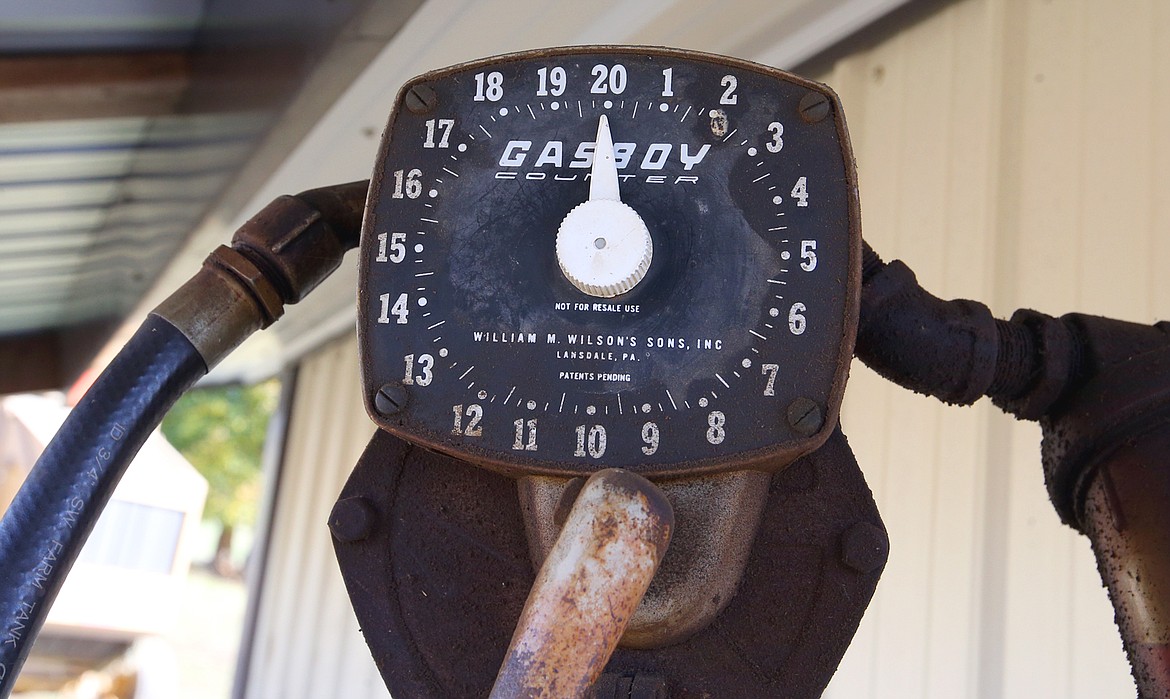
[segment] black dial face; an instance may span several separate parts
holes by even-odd
[[[855,330],[859,238],[854,174],[836,97],[819,85],[752,64],[669,50],[590,48],[515,55],[423,75],[404,88],[383,140],[363,233],[359,306],[363,378],[369,412],[381,427],[413,441],[511,473],[581,474],[609,466],[656,474],[732,469],[819,446],[834,424]]]

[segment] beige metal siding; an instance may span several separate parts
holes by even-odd
[[[1024,306],[1055,314],[1076,310],[1152,323],[1170,310],[1170,135],[1170,5],[1163,0],[1100,3],[1087,0],[962,0],[844,57],[822,76],[843,98],[858,160],[865,236],[884,257],[905,259],[937,296],[982,299],[1001,317]],[[891,560],[863,626],[826,696],[842,698],[1031,697],[1125,697],[1135,693],[1087,541],[1060,525],[1046,498],[1039,462],[1039,429],[1014,422],[988,405],[953,409],[895,388],[855,363],[842,422],[890,529]],[[359,404],[355,342],[347,338],[313,354],[302,367],[252,665],[248,697],[385,697],[344,596],[324,523],[337,492],[372,430]]]
[[[1161,270],[1170,262],[1170,149],[1164,127],[1170,123],[1170,7],[1159,0],[1115,4],[1076,1],[967,0],[952,5],[864,51],[850,54],[820,78],[834,86],[843,99],[859,166],[864,235],[883,256],[903,258],[937,296],[982,299],[1001,317],[1026,306],[1054,314],[1077,310],[1149,323],[1170,313],[1170,289]],[[1037,426],[1013,422],[988,405],[951,409],[890,386],[856,362],[842,421],[877,497],[891,534],[892,556],[875,600],[828,695],[840,697],[1121,697],[1135,692],[1087,541],[1059,524],[1043,488]]]
[[[286,445],[286,454],[277,502],[246,693],[250,699],[299,699],[384,697],[388,695],[360,633],[337,567],[326,522],[338,493],[374,429],[359,400],[356,339],[350,338],[333,343],[313,355],[301,366]]]

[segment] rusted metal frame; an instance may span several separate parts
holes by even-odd
[[[33,56],[12,56],[0,58],[0,123],[9,123],[65,119],[134,116],[159,116],[173,113],[191,83],[191,60],[188,53],[176,51]]]

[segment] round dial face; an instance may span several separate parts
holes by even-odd
[[[359,306],[363,380],[368,410],[379,426],[414,442],[513,474],[577,474],[617,466],[652,476],[774,466],[819,446],[835,424],[856,328],[859,246],[855,176],[838,103],[827,88],[772,69],[719,57],[660,49],[594,47],[516,54],[422,75],[403,88],[383,138],[362,236]]]

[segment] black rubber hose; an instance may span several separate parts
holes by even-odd
[[[206,364],[189,340],[170,323],[151,314],[80,401],[39,458],[0,523],[0,698],[8,697],[30,649],[65,578],[128,464],[177,398],[207,371]]]

